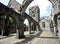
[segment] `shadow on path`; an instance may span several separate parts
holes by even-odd
[[[37,38],[42,38],[53,39],[59,39],[59,37],[39,37]]]
[[[40,36],[42,32],[43,31],[40,32],[35,35],[29,35],[29,36],[24,38],[25,40],[21,42],[17,42],[13,44],[25,44],[31,41],[36,37]]]
[[[17,35],[11,34],[8,36],[4,36],[0,35],[0,40],[3,39],[4,39],[15,36]]]

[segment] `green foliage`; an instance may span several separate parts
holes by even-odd
[[[0,16],[0,22],[3,18],[4,20],[3,16]]]
[[[0,16],[0,19],[3,19],[3,16]]]
[[[25,23],[24,25],[25,29],[27,26]]]
[[[13,18],[9,17],[9,23],[12,24],[16,24],[16,22]]]

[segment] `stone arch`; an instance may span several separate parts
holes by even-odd
[[[3,16],[4,18],[4,24],[3,28],[2,35],[5,35],[5,26],[7,27],[8,23],[9,16],[13,17],[13,19],[14,17],[17,22],[16,28],[19,29],[20,25],[19,24],[20,20],[19,22],[21,15],[9,8],[1,3],[0,2],[1,7],[0,5],[0,12],[1,10],[0,14],[1,12],[0,16]],[[8,31],[9,31],[7,28],[6,28]],[[7,35],[9,35],[8,33]],[[7,25],[5,25],[5,24],[6,24]],[[7,32],[7,31],[6,30],[6,32]]]
[[[18,32],[17,36],[18,38],[23,37],[24,37],[23,27],[23,18],[22,17],[24,16],[22,16],[25,12],[25,11],[28,6],[33,0],[28,0],[26,1],[24,0],[21,12],[22,12],[22,15],[21,15],[17,13],[11,9],[4,5],[0,3],[2,5],[3,5],[4,9],[3,12],[5,10],[8,14],[8,16],[10,15],[14,17],[15,17],[15,18],[17,21],[17,28]],[[8,19],[8,17],[6,18]],[[22,25],[20,25],[21,23]],[[1,8],[0,7],[0,9],[1,9]],[[31,18],[31,17],[30,16],[30,18]],[[31,19],[30,20],[31,22]],[[35,20],[35,22],[36,22],[36,21]],[[38,24],[38,23],[37,22],[37,24]]]
[[[24,25],[26,26],[25,30],[28,31],[29,29],[29,21],[26,17],[24,20]]]
[[[24,14],[24,20],[27,19],[29,23],[28,29],[30,34],[31,34],[31,20],[30,16],[25,13]]]
[[[5,33],[9,33],[10,32],[10,31],[9,27],[10,29],[9,22],[9,17],[12,17],[16,22],[16,29],[20,27],[17,26],[19,26],[18,22],[19,23],[18,19],[19,21],[18,17],[19,18],[17,14],[11,14],[7,12],[7,15],[3,14],[5,15],[1,15],[6,17],[5,19],[4,17],[4,22],[5,22],[3,27],[4,29],[3,28],[4,32],[3,30],[2,35],[6,35]],[[10,34],[7,34],[8,35]],[[9,31],[9,32],[8,32],[8,31]]]
[[[56,26],[58,25],[58,21],[56,21],[60,18],[58,18],[60,14],[60,12],[54,15],[54,22]]]
[[[53,18],[54,22],[55,23],[53,23],[55,28],[54,31],[54,32],[56,36],[59,30],[59,18],[60,12],[54,15],[54,20]]]
[[[11,16],[9,16],[9,21],[8,19],[9,25],[8,23],[9,27],[9,32],[12,33],[16,33],[16,28],[17,28],[16,24],[17,26],[17,21],[15,17]],[[11,30],[12,30],[12,31],[11,32]]]
[[[57,22],[56,20],[57,23],[57,28],[59,37],[60,35],[60,12],[57,17]]]

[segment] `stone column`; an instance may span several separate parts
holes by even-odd
[[[34,24],[32,24],[32,35],[34,32]]]
[[[2,30],[2,35],[4,36],[8,36],[9,34],[9,24],[8,19],[9,21],[9,16],[7,16],[5,20],[5,24]]]
[[[18,39],[26,37],[24,35],[24,29],[22,27],[19,29],[17,29],[17,35],[16,35]]]
[[[56,27],[54,25],[54,34],[56,34]]]
[[[19,16],[17,26],[17,35],[16,35],[18,39],[25,37],[24,34],[24,26],[23,21],[24,23],[23,18],[23,16],[21,16],[23,15]]]
[[[2,26],[0,24],[0,36],[2,32]]]
[[[1,29],[0,31],[0,36],[1,34]]]
[[[34,27],[34,23],[33,26],[33,30],[35,31]]]
[[[4,25],[2,31],[2,35],[4,36],[8,36],[9,34],[9,25],[8,27],[9,22],[8,24],[9,16],[5,16],[4,23]]]
[[[3,18],[2,24],[3,22],[2,26],[3,24],[1,31],[1,35],[3,36],[4,35],[5,27],[5,20]]]
[[[38,32],[38,26],[36,24],[36,29]]]
[[[38,26],[38,31],[40,31],[40,26]]]
[[[34,28],[33,26],[34,29],[34,33],[36,31],[36,27],[34,22]]]
[[[36,26],[34,22],[33,27],[35,33],[36,30]]]
[[[29,34],[31,34],[31,22],[29,22]]]
[[[57,28],[55,24],[54,27],[54,35],[57,36]]]
[[[4,29],[2,29],[1,35],[4,36]]]
[[[36,32],[36,25],[34,23],[34,28]]]

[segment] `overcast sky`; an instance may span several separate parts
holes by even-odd
[[[27,14],[29,14],[29,7],[33,6],[38,5],[40,9],[40,17],[45,16],[50,16],[52,4],[47,0],[35,0],[32,2],[31,3],[28,7],[26,11]],[[9,0],[0,0],[0,2],[1,2],[6,5],[8,5]],[[18,3],[22,4],[23,0],[16,0]]]

